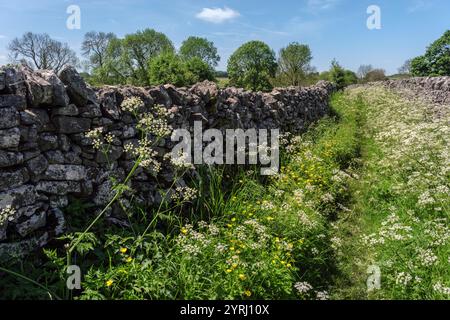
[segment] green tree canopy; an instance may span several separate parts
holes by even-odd
[[[450,76],[450,30],[447,30],[442,37],[437,40],[430,45],[427,50],[425,54],[416,58],[411,61],[411,73],[416,76]]]
[[[192,83],[200,82],[206,80],[215,81],[215,73],[213,69],[204,61],[198,57],[192,57],[192,58],[186,61],[185,62],[187,70],[193,75]]]
[[[329,80],[334,83],[335,83],[338,89],[343,89],[346,85],[345,76],[345,69],[334,59],[331,64],[331,68],[329,74]]]
[[[310,63],[312,59],[312,54],[309,46],[301,44],[295,42],[290,44],[286,47],[281,49],[279,54],[278,67],[278,77],[280,78],[280,82],[286,85],[299,86],[304,83],[307,76],[312,70]]]
[[[197,57],[209,65],[213,70],[217,65],[220,60],[220,56],[218,55],[217,48],[215,47],[213,42],[209,41],[205,38],[195,37],[191,36],[182,43],[180,50],[180,56],[187,60]]]
[[[270,80],[275,76],[277,65],[274,52],[266,43],[259,41],[252,41],[243,45],[235,51],[228,61],[228,73],[231,84],[255,91],[260,90],[270,90],[272,87]]]
[[[164,34],[151,29],[146,29],[132,34],[128,34],[122,39],[115,38],[111,40],[108,47],[104,66],[92,72],[106,83],[116,83],[125,84],[125,83],[144,86],[150,84],[149,73],[149,61],[163,53],[174,53],[175,49],[171,41]]]
[[[167,84],[172,84],[178,86],[184,86],[191,85],[204,80],[215,80],[214,73],[210,66],[198,57],[194,57],[188,60],[186,60],[171,52],[163,53],[157,57],[149,61],[149,78],[152,85]]]
[[[176,86],[183,86],[190,82],[192,77],[188,72],[186,66],[181,58],[172,52],[167,52],[161,54],[148,62],[149,78],[152,85],[166,84],[170,83]]]
[[[345,73],[344,78],[346,86],[358,83],[358,78],[355,72],[354,72],[350,70],[345,70]]]

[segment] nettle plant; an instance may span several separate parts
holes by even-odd
[[[156,105],[152,107],[151,112],[143,112],[145,105],[140,97],[131,97],[124,100],[121,105],[122,111],[130,113],[135,118],[137,123],[136,127],[139,133],[139,139],[137,143],[129,143],[124,146],[124,150],[133,161],[133,165],[123,181],[119,181],[114,177],[110,178],[113,183],[110,201],[98,214],[88,227],[81,233],[64,237],[65,240],[70,240],[67,251],[67,265],[71,265],[72,257],[75,251],[85,251],[86,244],[94,235],[90,232],[94,226],[111,208],[117,202],[128,217],[132,216],[136,211],[132,201],[134,191],[131,186],[131,180],[140,168],[150,175],[156,178],[162,169],[160,157],[155,149],[163,139],[171,135],[173,129],[168,123],[170,113],[164,106]],[[189,171],[194,169],[193,165],[183,161],[183,156],[173,158],[170,153],[164,156],[164,160],[169,160],[174,172],[172,185],[168,189],[160,191],[161,197],[158,206],[152,212],[152,219],[138,239],[142,239],[151,230],[156,226],[159,218],[168,213],[180,210],[187,204],[192,202],[196,197],[197,193],[195,189],[183,185],[179,182]],[[104,127],[99,127],[85,133],[86,138],[92,139],[92,147],[102,153],[107,161],[107,166],[112,169],[113,165],[110,160],[113,144],[117,137],[106,131]],[[92,245],[88,244],[87,247],[93,249]]]

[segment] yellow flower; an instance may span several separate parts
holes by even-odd
[[[232,269],[227,269],[226,271],[227,273],[231,273],[232,271]]]
[[[236,249],[234,247],[230,247],[230,251],[234,251]]]
[[[250,297],[251,297],[252,293],[250,290],[245,290],[247,291],[244,291],[245,296]]]
[[[242,281],[246,280],[246,276],[243,274],[239,274],[239,279]]]
[[[182,228],[181,231],[182,234],[187,234],[188,232],[189,231],[185,228]]]
[[[238,265],[237,263],[233,263],[232,266],[233,269],[236,269]]]
[[[286,266],[287,268],[291,268],[292,266],[289,262]]]
[[[132,257],[128,257],[126,260],[127,263],[129,263],[133,261]]]
[[[236,221],[236,218],[232,218],[231,221],[234,222]]]
[[[108,287],[111,287],[113,283],[113,280],[109,280],[106,282],[106,286]]]
[[[126,253],[128,249],[123,247],[121,247],[120,250],[121,253],[124,254]]]

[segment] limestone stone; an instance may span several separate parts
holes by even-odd
[[[52,164],[48,166],[48,167],[43,176],[43,178],[48,180],[65,181],[80,181],[86,178],[86,170],[83,166],[79,165],[70,165]]]
[[[11,152],[0,150],[0,168],[3,168],[17,165],[23,163],[23,158],[24,160],[23,154],[19,152]]]
[[[10,107],[8,108],[0,108],[0,129],[5,129],[14,127],[19,125],[19,121],[20,117],[18,112],[16,108]]]
[[[82,118],[63,116],[59,116],[54,118],[54,121],[58,130],[60,133],[69,134],[80,133],[87,132],[90,128],[91,124],[91,120],[87,118]]]
[[[12,128],[10,129],[0,130],[0,148],[5,149],[18,147],[18,146],[20,142],[20,129],[18,128]]]

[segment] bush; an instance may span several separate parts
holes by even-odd
[[[275,75],[277,67],[277,65],[275,58],[275,54],[271,48],[266,44],[260,41],[252,41],[243,45],[233,53],[228,62],[228,74],[232,85],[238,86],[250,90],[256,91],[260,90],[264,91],[268,91],[272,89],[271,80]]]
[[[411,65],[411,73],[416,76],[450,76],[450,30],[447,30],[441,38],[437,40],[429,46],[424,56],[420,56],[412,60]]]
[[[149,62],[149,77],[151,84],[155,85],[166,84],[172,84],[176,86],[184,86],[192,82],[193,75],[189,73],[182,59],[181,59],[176,55],[172,53],[167,53],[159,56],[155,58]]]

